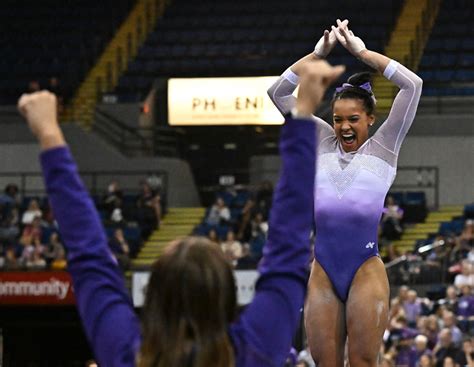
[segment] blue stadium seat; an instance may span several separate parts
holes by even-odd
[[[425,192],[407,192],[405,198],[405,203],[408,204],[425,204],[426,202],[426,196]]]
[[[464,215],[465,217],[470,219],[474,219],[474,204],[468,204],[470,205],[466,205],[464,209]]]

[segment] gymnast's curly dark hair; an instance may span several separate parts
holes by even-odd
[[[354,87],[348,87],[341,91],[334,94],[332,102],[332,108],[334,105],[334,101],[342,99],[357,99],[362,101],[365,112],[369,115],[373,114],[375,110],[375,106],[374,95],[366,90],[357,86],[362,85],[367,82],[371,82],[373,73],[368,72],[362,72],[351,75],[346,82]]]

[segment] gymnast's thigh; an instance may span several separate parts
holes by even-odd
[[[321,266],[314,260],[312,267],[311,273],[308,285],[308,293],[305,308],[305,327],[309,345],[312,356],[318,367],[336,367],[343,366],[344,358],[344,350],[346,335],[344,305],[337,296],[327,275]]]
[[[360,267],[355,276],[351,286],[346,304],[346,311],[349,357],[351,367],[368,366],[377,366],[377,360],[384,332],[388,322],[389,298],[389,285],[387,276],[384,265],[379,257],[374,256],[369,259]]]

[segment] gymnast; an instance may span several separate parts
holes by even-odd
[[[346,341],[350,367],[376,366],[383,334],[388,320],[389,286],[385,269],[378,253],[377,234],[385,197],[395,177],[398,154],[403,140],[414,119],[422,88],[422,80],[407,68],[381,54],[366,49],[364,42],[348,28],[348,21],[337,20],[337,26],[325,31],[312,53],[302,58],[285,71],[268,92],[276,107],[285,115],[295,106],[295,99],[292,94],[299,82],[299,76],[306,63],[325,58],[338,41],[353,55],[366,64],[379,71],[400,89],[394,101],[388,118],[370,139],[369,131],[375,120],[374,112],[376,100],[371,88],[369,72],[354,75],[335,92],[332,102],[333,127],[318,117],[312,116],[318,127],[318,162],[315,192],[315,218],[316,232],[314,258],[308,288],[308,295],[305,306],[305,326],[311,353],[318,367],[343,367]]]
[[[280,149],[282,160],[281,176],[274,197],[268,240],[259,269],[260,274],[253,302],[237,317],[235,287],[232,269],[219,247],[202,237],[187,237],[174,240],[152,267],[141,324],[135,313],[119,269],[108,248],[106,237],[96,210],[79,177],[76,166],[57,122],[55,97],[47,91],[21,96],[18,106],[40,144],[42,152],[40,157],[48,196],[67,250],[68,270],[72,276],[78,308],[85,332],[99,365],[103,367],[185,367],[282,366],[290,350],[292,338],[299,321],[306,291],[307,272],[310,259],[309,238],[314,219],[313,214],[316,145],[316,125],[309,117],[321,100],[328,85],[343,73],[344,67],[332,67],[323,60],[311,62],[301,68],[301,88],[293,115],[287,117],[281,133]]]

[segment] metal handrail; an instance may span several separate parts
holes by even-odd
[[[177,137],[184,134],[182,130],[163,126],[137,127],[133,127],[125,124],[121,120],[97,107],[96,112],[96,120],[92,128],[99,134],[122,152],[128,155],[133,155],[142,153],[146,155],[177,156],[181,156],[181,151],[180,144]]]

